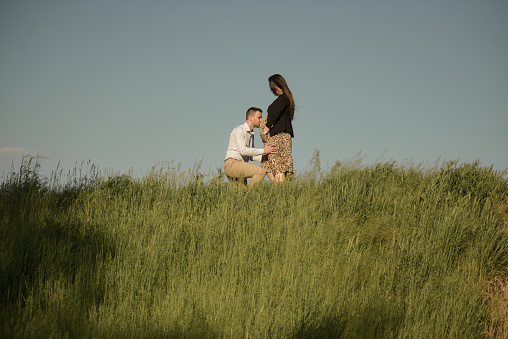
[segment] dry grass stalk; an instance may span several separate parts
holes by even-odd
[[[490,283],[487,289],[487,297],[491,305],[491,319],[486,332],[486,336],[494,338],[508,338],[508,274],[503,277],[496,279]],[[504,207],[505,213],[504,223],[505,229],[508,233],[508,201]]]

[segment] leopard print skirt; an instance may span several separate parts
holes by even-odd
[[[292,155],[292,136],[288,133],[279,133],[273,136],[268,135],[268,138],[265,144],[273,145],[278,148],[277,154],[266,154],[262,156],[261,167],[268,173],[276,174],[283,173],[287,176],[294,176],[295,174],[294,165]],[[262,121],[260,128],[260,132],[265,128],[267,116],[265,116]]]

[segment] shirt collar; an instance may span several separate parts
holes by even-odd
[[[243,126],[246,132],[253,133],[253,130],[250,130],[250,128],[247,123],[246,121],[242,126]]]

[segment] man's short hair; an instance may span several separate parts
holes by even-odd
[[[260,113],[264,112],[259,108],[255,107],[251,107],[247,110],[246,115],[246,120],[247,120],[257,112],[262,112]]]

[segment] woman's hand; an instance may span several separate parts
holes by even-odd
[[[261,140],[262,138],[263,143],[267,143],[266,142],[268,138],[268,134],[264,134],[262,131],[260,134]]]
[[[263,131],[260,132],[260,136],[263,142],[263,143],[267,143],[266,142],[268,138],[268,134],[269,130],[266,126],[263,130]]]

